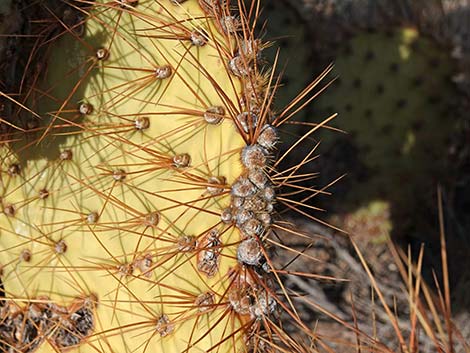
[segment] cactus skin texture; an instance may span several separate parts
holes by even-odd
[[[277,127],[285,117],[274,117],[269,108],[271,99],[266,81],[260,85],[259,53],[263,44],[251,37],[250,17],[241,12],[236,18],[226,2],[202,0],[77,1],[40,3],[35,19],[38,40],[23,59],[24,69],[19,93],[1,93],[6,109],[2,116],[0,201],[0,259],[1,267],[0,314],[0,352],[50,352],[59,351],[102,352],[240,352],[268,350],[274,336],[280,336],[275,323],[280,300],[275,293],[275,280],[265,245],[272,223],[275,188],[269,174],[277,140]]]

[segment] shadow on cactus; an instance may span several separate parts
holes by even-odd
[[[270,69],[262,66],[261,52],[265,45],[252,34],[260,11],[257,1],[246,7],[239,2],[230,5],[224,1],[169,0],[61,1],[38,1],[22,10],[30,25],[10,35],[14,38],[31,37],[22,49],[22,58],[12,69],[19,71],[18,78],[1,94],[6,108],[1,118],[0,249],[2,296],[0,303],[0,348],[2,352],[48,352],[74,349],[84,352],[155,352],[248,352],[303,349],[283,329],[280,312],[287,313],[290,323],[316,340],[310,328],[301,322],[283,278],[290,275],[313,276],[305,273],[290,273],[285,267],[273,268],[271,249],[281,245],[276,236],[276,229],[289,230],[292,236],[306,236],[290,229],[276,210],[281,203],[301,212],[310,206],[292,200],[281,188],[286,184],[312,196],[312,190],[297,185],[310,177],[297,175],[297,168],[276,172],[276,167],[290,152],[278,156],[278,127],[290,120],[299,106],[298,99],[275,115],[270,108],[278,83]],[[303,91],[301,97],[310,100],[318,79]],[[322,125],[318,125],[296,143],[294,149]],[[312,159],[313,151],[298,163],[299,167]],[[290,249],[293,261],[302,254]]]

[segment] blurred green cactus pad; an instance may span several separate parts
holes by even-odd
[[[385,199],[394,204],[394,211],[403,212],[403,222],[408,222],[413,211],[423,206],[423,198],[435,189],[435,184],[448,170],[445,160],[446,146],[455,126],[456,120],[453,104],[456,91],[451,79],[456,66],[448,51],[428,37],[424,36],[415,28],[404,27],[386,31],[359,31],[338,49],[335,72],[338,77],[331,87],[316,103],[316,109],[327,114],[338,112],[339,116],[334,125],[345,131],[346,135],[340,136],[327,132],[323,136],[323,149],[327,151],[344,144],[354,151],[358,160],[352,170],[348,166],[344,172],[351,173],[352,187],[342,199],[345,203],[341,205],[343,210],[358,207],[366,200]]]

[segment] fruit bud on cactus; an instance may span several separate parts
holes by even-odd
[[[278,127],[292,117],[297,101],[276,115],[270,109],[276,84],[272,71],[262,67],[261,51],[266,45],[252,35],[260,5],[214,0],[71,0],[37,1],[20,12],[27,25],[25,39],[17,50],[17,61],[8,66],[17,79],[0,91],[2,101],[0,147],[0,351],[14,353],[71,351],[90,352],[247,352],[297,346],[282,329],[278,313],[284,310],[301,330],[308,331],[299,318],[280,277],[288,272],[274,269],[267,248],[277,243],[272,234],[276,227],[286,228],[274,214],[276,203],[289,203],[288,198],[276,193],[283,184],[296,185],[296,168],[283,172],[274,172],[277,164]],[[303,99],[315,87],[314,83],[300,94]],[[300,208],[302,204],[290,203],[291,210]],[[12,42],[21,37],[12,34]]]

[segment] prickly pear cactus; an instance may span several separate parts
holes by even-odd
[[[0,352],[47,352],[73,350],[84,352],[241,352],[265,349],[272,345],[289,346],[290,341],[271,342],[283,332],[276,320],[280,301],[275,284],[280,277],[272,267],[266,248],[273,224],[276,184],[270,179],[277,141],[277,127],[281,119],[271,114],[268,81],[260,80],[259,58],[263,43],[252,36],[250,6],[234,13],[226,1],[124,0],[88,2],[87,0],[38,2],[29,13],[32,29],[29,53],[22,58],[23,71],[17,93],[2,92],[2,100],[7,107],[1,119],[0,242],[1,285],[0,296]]]
[[[416,233],[427,234],[434,226],[427,221],[434,218],[435,200],[434,190],[438,181],[446,185],[453,176],[455,163],[448,160],[449,140],[454,140],[469,97],[464,94],[468,73],[468,56],[462,41],[462,33],[468,28],[466,19],[468,7],[465,0],[408,1],[371,0],[303,0],[289,1],[307,21],[312,37],[309,46],[313,48],[317,70],[329,63],[334,63],[335,83],[323,93],[312,106],[311,122],[315,123],[317,116],[339,113],[333,124],[346,132],[343,136],[323,130],[319,140],[323,143],[322,151],[329,156],[321,159],[323,175],[349,174],[341,184],[333,187],[330,191],[342,195],[340,203],[327,199],[323,207],[333,211],[348,213],[376,200],[390,199],[395,231],[410,234],[410,227],[419,229]],[[294,49],[290,56],[296,57],[302,53]],[[414,216],[425,209],[429,210],[419,218]],[[324,180],[322,184],[327,184],[331,180]],[[391,185],[401,185],[398,189]]]
[[[358,178],[353,189],[344,198],[346,203],[357,206],[367,198],[371,200],[384,198],[393,203],[396,216],[402,210],[418,210],[423,203],[421,196],[433,188],[435,181],[443,177],[448,169],[445,160],[446,146],[458,119],[452,112],[456,91],[451,79],[456,67],[448,52],[432,40],[422,35],[414,28],[405,27],[400,29],[357,33],[340,49],[335,70],[339,77],[331,89],[317,101],[317,108],[331,113],[335,103],[342,97],[343,101],[337,110],[341,116],[336,125],[348,133],[346,138],[354,147],[360,157],[361,171],[352,175]],[[337,137],[329,134],[323,139],[328,149],[335,145]],[[410,217],[403,213],[401,218],[405,224]]]

